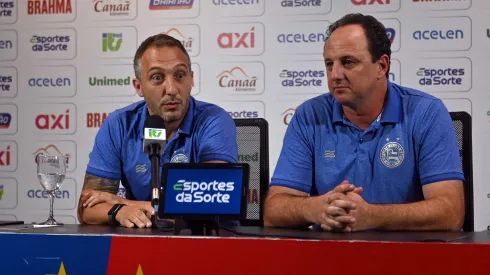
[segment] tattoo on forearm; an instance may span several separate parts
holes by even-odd
[[[103,191],[108,192],[115,194],[117,193],[119,186],[119,181],[102,178],[88,174],[86,174],[85,177],[84,182],[83,189],[91,189]]]

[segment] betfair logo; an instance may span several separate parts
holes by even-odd
[[[149,136],[155,138],[159,138],[162,134],[162,130],[160,129],[149,129]]]

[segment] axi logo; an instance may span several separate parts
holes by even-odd
[[[64,129],[69,129],[70,127],[70,110],[66,109],[65,113],[61,114],[40,114],[36,116],[35,120],[35,124],[37,128],[41,130]]]
[[[164,130],[158,129],[150,129],[148,130],[149,134],[149,137],[155,138],[159,138],[162,135],[163,131]]]
[[[107,117],[109,113],[87,113],[86,118],[86,124],[87,128],[100,128],[102,124]]]
[[[320,7],[322,3],[322,0],[284,0],[282,1],[281,2],[281,6],[284,7]]]
[[[184,9],[191,9],[193,5],[194,1],[195,0],[150,0],[149,9],[152,10],[165,10]]]
[[[12,165],[11,164],[11,146],[9,145],[5,146],[7,147],[1,148],[0,146],[0,167],[4,167]]]
[[[37,149],[33,154],[34,158],[34,161],[37,165],[37,157],[38,155],[57,156],[65,156],[66,158],[66,164],[69,165],[70,165],[70,159],[71,157],[69,153],[62,153],[59,148],[56,145],[50,144],[48,146]]]
[[[451,68],[439,69],[425,68],[421,68],[417,71],[416,75],[420,78],[418,83],[423,86],[441,85],[439,86],[450,85],[462,85],[462,78],[465,74],[465,68]]]
[[[185,48],[188,52],[192,52],[193,46],[194,37],[188,37],[184,36],[180,30],[176,28],[172,28],[165,32],[162,32],[162,34],[166,34],[175,38],[180,41]]]
[[[232,88],[238,92],[242,92],[255,91],[257,86],[257,76],[250,76],[240,67],[235,67],[230,70],[225,70],[217,76],[218,82],[220,87],[225,88]]]
[[[183,179],[173,185],[173,191],[183,191],[176,195],[176,201],[180,203],[230,203],[230,194],[224,192],[232,192],[234,189],[234,182],[220,182],[216,181],[208,182],[189,182]],[[208,192],[217,192],[213,194],[205,194]]]
[[[362,5],[370,5],[377,4],[381,5],[390,4],[390,0],[352,0],[352,3],[357,6]]]
[[[14,7],[14,1],[3,1],[1,2],[0,3],[0,17],[12,17],[12,11]]]
[[[103,33],[102,36],[102,51],[105,52],[109,51],[114,52],[119,50],[121,45],[123,41],[122,36],[123,38],[123,33]]]
[[[288,126],[295,112],[296,108],[289,108],[285,110],[281,115],[283,118],[283,123]]]
[[[249,32],[240,33],[236,32],[233,33],[229,32],[225,32],[218,35],[217,42],[220,48],[255,48],[255,27],[252,27]]]
[[[395,29],[391,28],[386,28],[386,33],[391,43],[392,44],[393,44],[395,37],[396,34]]]
[[[52,36],[40,36],[34,35],[30,40],[31,44],[33,44],[32,47],[32,51],[36,52],[43,51],[49,52],[60,51],[68,51],[68,44],[70,41],[70,36],[62,36],[58,35]]]
[[[12,117],[10,113],[0,113],[0,129],[8,129],[10,126],[12,119]]]
[[[28,15],[35,15],[56,14],[72,14],[72,7],[71,0],[27,0],[27,9]]]
[[[318,86],[322,86],[323,79],[321,79],[325,77],[325,72],[322,70],[315,71],[315,70],[294,71],[285,69],[279,74],[280,78],[284,79],[281,83],[283,87],[305,87]]]
[[[111,15],[129,15],[129,13],[131,6],[131,1],[127,0],[93,0],[94,11],[100,13],[108,13]]]

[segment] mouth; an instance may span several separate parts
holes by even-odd
[[[172,110],[177,108],[180,103],[175,101],[171,101],[171,102],[166,103],[165,102],[164,107],[166,107],[166,109]]]

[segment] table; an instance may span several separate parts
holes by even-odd
[[[119,227],[70,225],[48,228],[34,228],[30,225],[22,230],[17,230],[20,226],[0,227],[0,274],[92,274],[119,274],[281,274],[371,274],[486,274],[490,257],[490,232],[465,233],[461,232],[380,232],[334,233],[305,230],[252,227],[229,227],[221,231],[221,237],[208,237],[183,235],[175,236],[170,232],[162,232],[157,229],[132,229]]]

